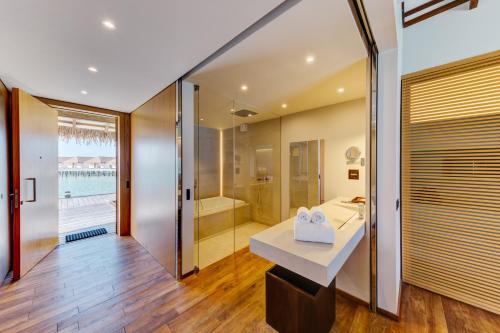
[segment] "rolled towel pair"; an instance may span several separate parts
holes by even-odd
[[[321,208],[317,207],[313,207],[310,211],[306,208],[304,207],[300,207],[297,212],[297,214],[296,218],[298,222],[305,223],[314,223],[318,224],[325,223],[327,220],[325,215]]]
[[[294,239],[301,241],[316,242],[333,244],[335,240],[335,231],[323,212],[319,207],[313,208],[310,212],[305,208],[301,207],[298,211],[294,224]]]

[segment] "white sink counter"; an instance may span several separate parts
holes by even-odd
[[[333,226],[338,226],[348,219],[336,232],[335,244],[327,244],[298,241],[294,240],[294,217],[252,236],[250,240],[250,251],[278,265],[283,267],[326,287],[328,286],[359,243],[365,234],[365,220],[358,218],[356,206],[342,203],[343,198],[338,198],[320,205]]]

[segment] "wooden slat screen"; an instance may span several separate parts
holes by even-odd
[[[402,241],[403,281],[490,311],[500,314],[500,51],[487,55],[403,77],[402,106]]]

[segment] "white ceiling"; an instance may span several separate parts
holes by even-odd
[[[0,43],[3,47],[0,53],[0,77],[9,88],[18,87],[34,95],[128,112],[132,111],[200,62],[279,4],[283,0],[212,0],[208,1],[184,0],[105,0],[1,0],[0,23]],[[100,22],[105,19],[112,19],[118,29],[114,31],[105,30]],[[90,73],[86,68],[91,65],[98,67],[99,73]],[[87,90],[89,95],[81,95],[80,90]]]
[[[222,128],[229,127],[234,121],[229,112],[235,102],[234,110],[245,108],[258,112],[259,116],[239,119],[246,122],[254,122],[363,97],[366,93],[365,64],[366,51],[347,1],[317,0],[313,1],[302,1],[274,20],[189,77],[188,81],[200,85],[200,113],[205,126]],[[307,64],[305,60],[308,55],[314,55],[316,61],[312,64]],[[249,89],[243,93],[240,88],[244,83]],[[346,89],[342,95],[337,92],[339,87]],[[281,108],[282,103],[288,104],[286,109]]]

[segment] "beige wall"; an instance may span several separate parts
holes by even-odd
[[[281,141],[282,148],[281,152],[282,176],[284,180],[288,180],[290,163],[289,151],[290,143],[320,139],[324,139],[324,166],[325,202],[339,196],[353,197],[365,195],[365,167],[361,166],[359,161],[354,164],[348,164],[345,155],[346,149],[351,146],[356,146],[360,148],[363,157],[365,157],[365,144],[366,140],[365,119],[366,110],[365,99],[357,100],[293,114],[282,118]],[[289,181],[284,181],[281,188],[282,202],[282,219],[288,217],[289,207]],[[360,170],[360,180],[349,180],[347,175],[350,168]]]
[[[175,134],[176,106],[176,85],[172,84],[132,113],[131,118],[131,235],[154,256],[172,275],[176,276],[176,202],[177,198],[176,183],[176,138]]]
[[[8,178],[8,168],[7,131],[8,91],[2,82],[0,80],[0,282],[5,277],[10,267],[10,238],[9,215]]]

